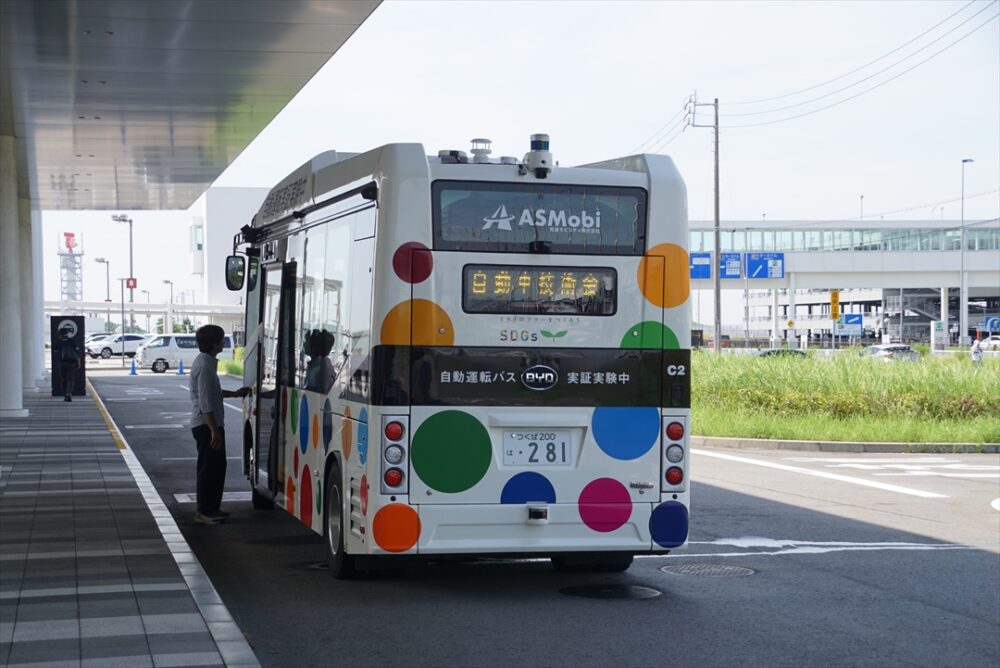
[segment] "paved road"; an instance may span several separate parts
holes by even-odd
[[[187,410],[186,378],[174,375],[129,377],[94,374],[92,380],[241,628],[248,634],[263,666],[361,665],[374,666],[563,666],[654,665],[883,666],[887,665],[986,666],[1000,661],[1000,455],[849,455],[709,450],[695,452],[691,548],[671,556],[640,559],[622,575],[557,574],[543,561],[483,561],[435,564],[355,582],[337,582],[315,566],[324,560],[323,540],[282,512],[252,511],[248,502],[230,501],[231,521],[215,528],[192,524],[193,504],[177,500],[194,492],[194,443],[187,428],[177,428]],[[610,593],[631,592],[636,598],[594,599],[562,593],[575,585]],[[226,489],[238,496],[248,490],[233,458]],[[238,412],[226,413],[232,426]]]

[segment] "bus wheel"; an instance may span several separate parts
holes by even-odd
[[[627,571],[633,562],[633,555],[629,554],[566,554],[551,557],[552,565],[557,572],[566,573],[600,572],[611,573],[617,573]]]
[[[627,555],[614,555],[599,559],[594,565],[594,570],[599,572],[614,573],[624,572],[629,569],[633,562],[634,556],[629,554]]]
[[[356,575],[355,562],[355,557],[346,553],[344,546],[344,527],[342,485],[342,478],[338,465],[333,465],[329,470],[325,484],[325,502],[326,500],[324,531],[327,543],[329,563],[329,572],[335,579],[351,579]]]
[[[262,494],[254,487],[252,487],[251,499],[252,507],[256,510],[273,510],[274,506],[274,501],[266,497]]]

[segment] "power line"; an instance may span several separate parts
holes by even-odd
[[[972,0],[964,6],[941,21],[905,43],[869,62],[839,76],[809,87],[781,95],[753,100],[726,103],[734,106],[755,104],[782,99],[810,91],[840,80],[864,69],[884,59],[911,44],[934,30],[976,2]]]
[[[908,55],[890,65],[848,85],[814,98],[772,109],[760,111],[723,114],[724,117],[734,117],[753,116],[770,114],[806,105],[832,96],[850,89],[872,79],[881,74],[912,58],[958,29],[995,4],[997,0],[993,1],[949,30]]]
[[[655,146],[646,150],[650,153],[655,153],[663,149],[684,132],[689,125],[686,117],[684,125],[677,130],[670,136]]]
[[[693,97],[687,96],[682,101],[682,106],[661,128],[656,131],[646,140],[630,151],[630,154],[638,153],[644,147],[653,143],[659,138],[667,134],[675,128],[677,124],[670,125],[679,116],[688,111],[688,105]]]
[[[996,14],[972,30],[953,42],[907,69],[902,71],[882,82],[853,95],[828,105],[803,113],[783,118],[755,123],[722,126],[728,128],[742,128],[755,127],[779,123],[800,118],[826,110],[854,99],[883,86],[908,73],[956,45],[987,25],[997,18],[1000,14]]]

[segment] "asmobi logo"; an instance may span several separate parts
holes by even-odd
[[[501,205],[492,215],[483,218],[484,224],[481,230],[489,230],[495,225],[499,230],[512,231],[512,223],[516,217],[518,226],[530,226],[542,228],[548,228],[554,231],[565,230],[573,230],[598,233],[601,227],[601,215],[598,209],[592,214],[583,210],[579,215],[562,210],[546,209],[523,209],[519,216],[508,213],[505,205]]]

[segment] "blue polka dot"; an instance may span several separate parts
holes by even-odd
[[[654,541],[662,547],[671,548],[682,545],[687,540],[688,530],[688,510],[684,505],[676,501],[668,501],[661,504],[654,509],[650,517],[649,524],[650,532]]]
[[[634,460],[647,453],[657,441],[659,434],[659,410],[651,407],[599,407],[594,410],[592,421],[592,430],[593,436],[598,445],[607,455],[620,460]]]
[[[368,412],[363,408],[360,412],[358,419],[359,420],[358,433],[358,443],[357,447],[360,461],[362,465],[366,464],[368,453]]]
[[[521,504],[529,502],[539,502],[556,503],[556,494],[554,488],[550,481],[541,474],[534,472],[522,472],[512,477],[505,485],[501,494],[501,504]]]
[[[299,412],[299,418],[298,433],[300,444],[300,449],[303,454],[307,452],[309,433],[309,409],[306,395],[303,393],[301,397]]]
[[[330,400],[326,399],[323,410],[322,423],[324,450],[324,452],[328,451],[332,438],[333,433],[332,406]]]

